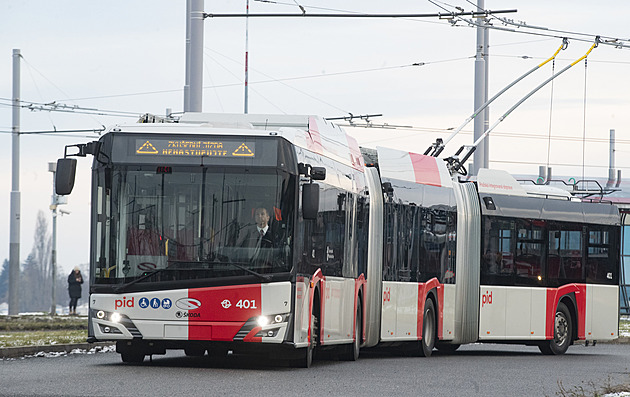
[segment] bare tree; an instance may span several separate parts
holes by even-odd
[[[33,247],[31,252],[23,265],[21,279],[21,287],[20,306],[22,311],[48,311],[50,307],[50,292],[52,287],[51,280],[51,258],[52,242],[51,237],[48,232],[48,223],[43,211],[40,210],[37,215]]]

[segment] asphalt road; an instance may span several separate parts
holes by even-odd
[[[187,357],[178,351],[169,352],[166,356],[154,356],[152,363],[147,358],[142,365],[124,365],[117,353],[73,354],[55,357],[31,357],[0,360],[0,395],[7,396],[111,396],[254,395],[258,396],[301,395],[387,396],[391,395],[436,396],[555,396],[560,389],[559,381],[566,390],[582,387],[591,392],[590,382],[598,386],[630,382],[630,345],[600,344],[594,347],[572,346],[565,356],[542,356],[536,347],[474,344],[463,347],[451,356],[435,352],[431,358],[407,357],[391,351],[362,351],[358,362],[316,360],[310,370],[268,365],[247,357],[231,357],[221,360]]]

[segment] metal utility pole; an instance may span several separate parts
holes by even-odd
[[[244,94],[244,114],[248,114],[248,33],[249,17],[248,19],[249,13],[249,0],[246,0],[246,22],[245,45],[245,71]]]
[[[486,76],[484,55],[485,43],[485,36],[484,32],[485,28],[480,23],[476,29],[477,37],[475,67],[474,102],[474,109],[480,108],[486,101],[485,95],[486,91]],[[472,170],[471,174],[476,175],[479,169],[485,167],[487,163],[485,145],[481,145],[474,153]],[[479,117],[474,119],[474,141],[477,141],[484,133],[484,117]],[[477,0],[477,8],[482,11],[485,7],[484,0]]]
[[[608,188],[612,188],[615,184],[615,129],[610,129],[609,152],[609,173],[608,180],[606,186]]]
[[[56,163],[50,162],[48,165],[49,170],[53,175],[53,186],[52,201],[50,208],[52,211],[52,242],[51,265],[52,287],[51,314],[52,316],[56,315],[56,296],[55,292],[56,276],[56,260],[57,230],[57,214],[58,196],[55,190],[56,168]]]
[[[489,33],[490,29],[484,27],[484,45],[483,49],[484,65],[484,70],[485,74],[484,81],[484,103],[488,100],[489,96],[488,94],[489,76]],[[488,136],[484,141],[484,150],[485,156],[483,166],[483,168],[489,168],[489,144],[490,140]],[[483,130],[485,131],[489,128],[489,124],[490,114],[489,115],[490,108],[486,107],[483,115],[484,121],[484,125]],[[487,20],[488,19],[484,18],[484,24],[487,24]]]
[[[19,313],[19,300],[18,289],[20,270],[20,202],[19,179],[20,128],[20,63],[21,53],[19,49],[13,49],[13,72],[12,109],[12,188],[10,196],[10,233],[9,262],[9,315],[15,315]]]
[[[191,0],[186,0],[186,37],[185,60],[185,75],[184,98],[184,111],[188,111],[190,102],[190,26],[191,4]]]
[[[202,112],[203,67],[203,62],[204,8],[204,0],[187,0],[187,11],[186,66],[186,84],[184,88],[184,112]]]

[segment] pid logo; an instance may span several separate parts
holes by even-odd
[[[487,304],[487,305],[491,305],[492,303],[492,291],[488,292],[487,290],[482,296],[482,307]]]
[[[133,308],[134,306],[134,297],[132,297],[128,299],[127,298],[123,296],[122,299],[116,299],[114,303],[115,307],[115,310],[121,308]]]

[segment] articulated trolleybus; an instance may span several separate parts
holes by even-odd
[[[77,156],[93,155],[89,319],[88,341],[113,341],[124,362],[142,362],[147,355],[164,354],[167,349],[183,349],[187,355],[251,354],[264,359],[281,359],[307,368],[318,351],[327,350],[348,360],[356,360],[362,347],[395,345],[427,357],[435,348],[448,353],[469,342],[519,343],[538,346],[544,354],[563,354],[575,340],[597,341],[618,337],[619,215],[615,206],[529,191],[506,173],[482,169],[474,182],[450,173],[443,159],[383,148],[363,149],[340,128],[315,116],[184,114],[178,123],[154,123],[113,126],[96,142],[68,146],[57,168],[56,193],[69,194],[73,187]]]

